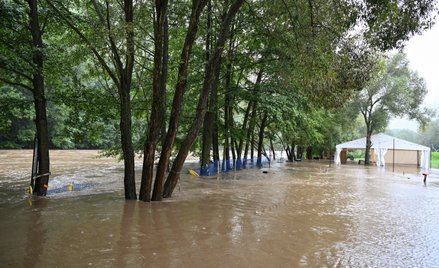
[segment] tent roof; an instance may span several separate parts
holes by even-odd
[[[426,151],[430,151],[429,147],[424,146],[404,140],[400,139],[381,133],[380,134],[372,135],[371,138],[372,144],[371,148],[391,149],[395,148],[395,150],[409,150]],[[366,137],[354,140],[344,143],[336,145],[337,149],[366,149]],[[394,140],[394,145],[393,143]]]

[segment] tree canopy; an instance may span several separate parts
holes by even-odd
[[[427,91],[424,80],[415,72],[409,69],[408,65],[408,61],[404,53],[397,53],[388,58],[378,58],[373,77],[363,90],[357,93],[353,105],[358,108],[364,119],[366,127],[366,144],[367,144],[365,161],[367,165],[369,161],[370,138],[373,133],[384,131],[387,126],[391,116],[400,117],[406,115],[408,118],[417,120],[423,128],[432,114],[430,110],[421,106]]]

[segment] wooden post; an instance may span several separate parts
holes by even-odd
[[[32,166],[31,175],[31,179],[29,193],[32,194],[35,186],[35,179],[37,175],[38,165],[38,144],[37,137],[35,134],[34,142],[33,155]]]
[[[330,139],[329,157],[329,167],[331,167],[332,153],[332,136]]]
[[[393,139],[393,173],[395,170],[395,139]]]

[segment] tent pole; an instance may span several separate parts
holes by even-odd
[[[393,139],[393,174],[395,171],[395,139]]]
[[[330,137],[330,141],[329,156],[329,167],[331,167],[332,152],[332,137]]]

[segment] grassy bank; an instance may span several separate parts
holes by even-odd
[[[432,152],[431,155],[431,167],[434,168],[439,168],[439,152]]]

